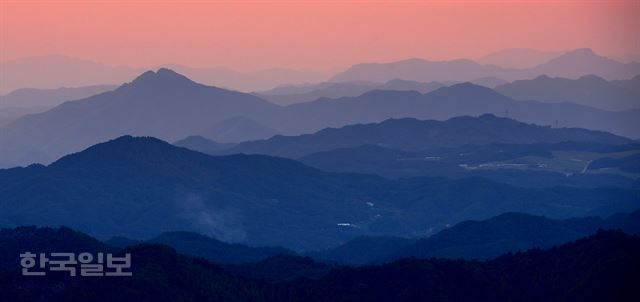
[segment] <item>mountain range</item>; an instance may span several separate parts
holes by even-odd
[[[630,211],[638,207],[637,190],[620,188],[578,188],[558,187],[547,189],[515,187],[478,178],[452,180],[437,178],[415,178],[391,180],[369,175],[332,173],[320,171],[291,160],[259,155],[238,155],[215,157],[177,147],[153,138],[122,137],[65,157],[48,166],[33,165],[29,167],[0,170],[0,226],[33,225],[66,225],[102,238],[121,235],[135,239],[147,239],[164,232],[179,230],[199,232],[220,240],[260,246],[279,246],[300,251],[327,248],[361,235],[425,236],[450,224],[470,219],[483,219],[508,211],[515,211],[559,218],[610,214]]]
[[[279,107],[251,95],[198,84],[181,75],[167,69],[161,69],[156,72],[147,72],[139,76],[134,80],[113,90],[86,98],[65,103],[41,114],[25,116],[0,129],[0,156],[3,162],[21,162],[25,164],[36,162],[48,163],[66,154],[79,151],[96,143],[126,134],[155,136],[172,141],[194,134],[200,133],[227,119],[238,116],[256,117],[272,115]]]
[[[429,149],[449,147],[460,147],[464,145],[481,145],[491,143],[500,143],[523,144],[546,142],[553,143],[568,141],[613,144],[632,143],[630,139],[604,132],[573,128],[554,128],[523,123],[512,119],[486,114],[479,117],[458,117],[449,119],[445,121],[425,120],[419,120],[411,118],[397,119],[391,119],[378,123],[350,125],[339,128],[328,128],[315,133],[296,136],[278,136],[265,140],[251,141],[242,143],[221,152],[232,153],[264,154],[292,158],[297,158],[314,153],[342,148],[356,147],[364,145],[374,145],[392,149],[397,149],[407,151],[424,151]]]
[[[457,116],[477,116],[487,113],[512,118],[524,122],[557,127],[576,127],[606,131],[634,138],[638,136],[640,110],[632,110],[611,112],[571,103],[546,103],[535,101],[516,101],[488,88],[468,83],[464,83],[441,88],[426,94],[408,91],[371,91],[357,97],[348,97],[336,99],[321,99],[311,102],[291,105],[284,108],[286,118],[282,118],[276,121],[282,134],[309,133],[328,127],[340,127],[351,124],[379,122],[392,118],[407,118],[444,120]]]
[[[156,72],[149,71],[117,89],[82,99],[64,103],[46,112],[24,116],[0,128],[0,162],[5,166],[27,165],[35,162],[49,163],[64,155],[81,150],[97,143],[123,135],[144,135],[174,141],[193,135],[201,135],[225,142],[236,142],[269,137],[274,134],[295,135],[314,132],[329,127],[340,127],[351,124],[380,122],[392,118],[413,118],[444,120],[456,116],[477,116],[487,113],[514,118],[521,121],[558,127],[577,127],[607,131],[632,138],[638,137],[640,110],[611,112],[569,103],[546,103],[534,101],[515,101],[488,88],[466,83],[441,88],[426,94],[410,91],[370,91],[359,96],[334,99],[324,99],[281,107],[252,95],[199,84],[168,69],[161,69]]]
[[[640,297],[632,277],[640,267],[637,256],[640,252],[640,241],[637,237],[614,231],[601,231],[592,236],[546,250],[537,249],[503,256],[486,262],[438,259],[405,259],[382,265],[353,268],[345,267],[324,267],[304,259],[280,256],[240,268],[225,268],[202,259],[187,257],[166,246],[144,244],[131,247],[118,252],[118,256],[128,252],[132,258],[132,276],[128,278],[70,278],[62,273],[50,272],[46,277],[30,278],[19,277],[19,266],[0,267],[0,288],[5,299],[18,302],[38,300],[42,296],[51,301],[112,301],[116,300],[157,301],[395,301],[403,300],[418,301],[466,301],[470,296],[483,301],[633,301]],[[11,250],[22,250],[26,242],[34,242],[49,251],[57,246],[51,242],[63,243],[70,252],[103,252],[108,249],[96,245],[96,239],[69,230],[23,229],[3,230],[0,234],[9,237],[0,248],[2,254]],[[36,234],[55,234],[44,240]],[[287,275],[312,276],[304,278],[286,278]],[[273,283],[265,280],[280,280]]]
[[[410,59],[388,63],[366,63],[354,65],[345,71],[334,76],[329,80],[337,82],[361,81],[384,82],[394,79],[421,81],[469,81],[484,77],[495,77],[509,81],[514,80],[532,78],[543,74],[560,77],[575,78],[590,74],[595,74],[609,80],[617,80],[628,79],[640,74],[640,62],[622,63],[599,55],[588,49],[577,49],[565,53],[539,65],[532,67],[520,69],[499,67],[494,65],[483,65],[470,60],[434,61],[419,59]]]
[[[413,81],[395,79],[382,84],[366,82],[351,82],[337,83],[325,82],[313,85],[277,87],[271,90],[257,93],[254,94],[273,103],[284,106],[299,103],[314,101],[321,98],[330,98],[355,97],[369,91],[376,90],[415,91],[422,93],[426,93],[445,86],[444,84],[436,82],[424,83]]]
[[[449,86],[462,83],[458,81],[434,82],[426,83],[406,80],[394,79],[382,84],[367,82],[324,82],[317,84],[312,84],[293,86],[280,86],[268,91],[253,93],[258,96],[273,103],[284,106],[299,103],[309,102],[324,98],[332,99],[346,97],[356,97],[368,92],[375,90],[406,91],[414,91],[424,94],[446,86]],[[490,88],[494,88],[509,83],[506,81],[498,78],[490,77],[486,77],[469,81],[473,84]]]
[[[5,108],[22,108],[37,107],[52,108],[64,102],[84,98],[118,88],[117,86],[111,85],[94,85],[92,86],[88,86],[71,88],[65,87],[53,89],[44,89],[24,88],[13,91],[5,95],[0,95],[0,109]]]
[[[502,94],[517,100],[534,100],[553,103],[568,102],[613,111],[636,109],[640,108],[640,75],[628,80],[608,81],[600,77],[593,75],[584,76],[577,79],[557,78],[553,78],[543,75],[531,80],[519,80],[496,87],[495,90]]]
[[[547,62],[563,54],[563,52],[555,51],[543,51],[534,49],[522,48],[511,48],[488,54],[475,60],[476,61],[481,64],[499,66],[505,68],[516,68],[520,69],[527,68],[531,68]]]
[[[144,72],[147,68],[123,66],[112,66],[98,63],[88,60],[74,58],[61,55],[49,55],[45,56],[29,57],[0,62],[0,76],[3,80],[0,84],[0,94],[5,94],[21,88],[56,89],[62,87],[76,87],[100,84],[119,85]],[[236,90],[249,91],[266,90],[282,84],[299,84],[326,80],[330,75],[330,71],[278,69],[277,68],[250,72],[241,72],[226,68],[197,68],[173,64],[165,64],[151,69],[168,68],[177,70],[200,82]]]
[[[411,239],[392,237],[360,237],[332,249],[310,253],[311,257],[322,261],[347,265],[363,265],[396,261],[405,258],[429,259],[427,258],[474,259],[484,260],[497,258],[499,255],[537,248],[546,249],[592,235],[599,229],[620,229],[629,234],[640,234],[640,210],[627,214],[617,214],[605,219],[598,217],[574,218],[562,220],[554,220],[543,217],[518,213],[506,213],[481,221],[465,221],[445,229],[427,238]]]

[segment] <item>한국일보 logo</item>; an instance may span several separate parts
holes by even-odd
[[[95,255],[91,253],[85,252],[76,255],[76,253],[41,253],[37,254],[30,252],[20,253],[20,264],[22,267],[22,276],[45,276],[47,272],[52,272],[57,271],[68,272],[70,276],[87,276],[132,276],[131,267],[131,255],[128,253],[121,257],[116,257],[109,253],[98,253]]]

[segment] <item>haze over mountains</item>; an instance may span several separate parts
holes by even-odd
[[[228,242],[241,242],[253,245],[278,245],[297,250],[310,250],[330,247],[360,235],[425,236],[447,225],[470,219],[484,219],[510,210],[558,218],[614,214],[634,210],[638,205],[637,190],[620,188],[522,188],[476,178],[453,180],[433,178],[420,178],[391,180],[369,175],[328,173],[312,168],[291,160],[258,155],[238,155],[215,157],[173,146],[153,138],[122,137],[65,157],[47,167],[35,165],[25,168],[0,170],[0,225],[66,225],[102,238],[118,235],[144,240],[165,231],[185,230],[203,233]]]
[[[366,82],[351,82],[339,83],[325,82],[313,85],[277,87],[271,90],[257,93],[254,94],[277,105],[288,105],[313,101],[322,98],[356,97],[366,92],[376,90],[416,91],[422,93],[426,93],[445,86],[444,84],[435,82],[425,83],[395,79],[382,84]]]
[[[287,119],[278,119],[279,126],[273,128],[280,129],[282,134],[309,133],[328,127],[339,127],[350,124],[380,122],[386,119],[411,117],[419,119],[428,119],[443,120],[457,116],[477,116],[487,113],[516,119],[523,122],[562,127],[576,127],[606,131],[633,138],[638,137],[639,122],[637,122],[640,111],[634,110],[611,112],[571,103],[546,103],[535,101],[517,101],[504,96],[488,88],[466,83],[442,88],[426,94],[408,91],[372,91],[356,97],[348,97],[336,99],[320,99],[316,101],[288,106],[284,108]]]
[[[446,86],[460,84],[460,82],[448,81],[443,83],[437,82],[433,82],[425,83],[413,81],[394,79],[382,84],[367,82],[323,82],[318,84],[314,84],[295,86],[281,86],[268,91],[255,93],[253,94],[278,105],[289,105],[313,101],[323,98],[331,98],[356,97],[368,92],[376,90],[395,91],[415,91],[424,94]],[[473,80],[469,82],[477,85],[492,88],[508,83],[507,81],[501,79],[488,77]]]
[[[522,48],[511,48],[489,54],[480,58],[476,59],[476,62],[487,65],[494,65],[506,68],[516,68],[520,69],[525,68],[531,68],[547,62],[563,54],[561,51],[543,51],[534,49]]]
[[[543,75],[531,80],[519,80],[496,87],[495,90],[506,96],[519,100],[534,100],[553,103],[570,102],[574,103],[612,111],[616,111],[640,108],[640,75],[627,80],[608,81],[600,77],[593,75],[589,75],[583,76],[577,79],[571,79],[555,77],[553,78]]]
[[[611,59],[597,55],[589,49],[577,49],[561,55],[534,67],[521,69],[505,68],[492,65],[482,65],[470,60],[436,61],[431,61],[419,59],[411,59],[388,63],[366,63],[356,65],[333,77],[331,81],[361,81],[384,82],[393,79],[398,79],[420,81],[469,81],[484,77],[495,77],[507,80],[511,80],[532,78],[542,74],[562,77],[575,78],[590,74],[595,74],[609,80],[617,80],[628,79],[640,74],[640,63],[636,62],[628,63],[621,63]]]
[[[387,119],[409,117],[441,120],[464,115],[476,116],[487,113],[513,118],[526,122],[564,127],[578,127],[608,131],[616,134],[635,138],[640,136],[640,110],[611,112],[569,103],[545,103],[534,101],[515,101],[488,88],[466,83],[441,88],[426,94],[410,91],[370,91],[359,96],[334,99],[321,98],[315,101],[280,107],[253,95],[221,89],[196,83],[187,78],[168,69],[161,69],[156,72],[146,72],[131,82],[111,91],[64,104],[44,113],[26,116],[0,128],[0,159],[5,166],[29,164],[35,162],[48,163],[66,154],[79,151],[96,143],[127,134],[151,136],[173,141],[193,135],[202,135],[225,142],[238,142],[267,137],[276,133],[291,135],[310,133],[329,127],[341,127],[350,124],[380,122]]]
[[[71,88],[65,87],[53,89],[44,89],[24,88],[13,91],[5,95],[0,95],[0,108],[16,108],[41,107],[52,108],[64,102],[88,97],[97,94],[118,88],[117,86],[111,85],[95,85],[89,86]]]
[[[6,94],[12,91],[23,88],[52,89],[63,87],[75,87],[95,85],[119,85],[150,69],[169,68],[177,70],[200,82],[245,91],[266,90],[285,83],[291,84],[322,81],[329,77],[328,71],[314,71],[279,69],[264,70],[253,72],[240,72],[225,68],[196,68],[172,64],[168,64],[150,68],[145,68],[122,66],[110,66],[86,60],[59,55],[47,55],[49,56],[30,57],[0,62],[0,94]]]
[[[172,141],[205,131],[216,124],[232,117],[241,116],[252,118],[273,115],[278,107],[254,96],[195,83],[185,77],[167,69],[161,69],[156,72],[147,72],[114,90],[83,99],[65,103],[42,114],[26,116],[2,128],[0,134],[0,147],[3,161],[41,162],[47,163],[63,155],[81,150],[96,143],[126,134],[155,136]]]
[[[127,81],[148,69],[166,68],[175,70],[198,82],[240,91],[264,91],[280,86],[325,82],[372,82],[381,84],[395,79],[422,82],[456,83],[477,80],[480,85],[492,87],[496,82],[482,82],[481,79],[500,79],[505,80],[530,79],[543,74],[562,77],[575,78],[593,73],[608,80],[627,79],[639,74],[640,69],[638,61],[635,57],[623,58],[623,63],[597,55],[589,49],[578,49],[566,52],[550,52],[527,49],[507,49],[486,56],[477,60],[430,61],[421,59],[411,59],[393,63],[359,64],[339,73],[335,70],[295,70],[278,68],[249,72],[241,72],[222,67],[192,67],[176,64],[164,64],[159,66],[143,68],[107,65],[85,60],[56,55],[23,58],[0,62],[0,74],[3,80],[0,84],[0,95],[22,88],[53,89],[63,87],[76,87],[94,85],[118,85]]]
[[[265,140],[245,142],[223,152],[232,153],[254,153],[293,158],[298,158],[313,153],[343,148],[355,147],[365,145],[374,145],[408,151],[420,151],[437,148],[458,147],[465,145],[482,145],[490,143],[510,143],[517,144],[543,142],[547,143],[570,141],[595,142],[610,144],[631,143],[629,139],[604,132],[567,128],[552,128],[522,123],[511,119],[498,117],[488,114],[477,117],[461,117],[453,118],[443,122],[428,120],[423,121],[410,118],[400,119],[390,119],[380,123],[351,125],[336,129],[330,128],[311,134],[296,136],[278,136]]]

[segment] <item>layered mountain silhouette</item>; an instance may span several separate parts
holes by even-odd
[[[89,86],[70,88],[65,87],[53,89],[46,89],[24,88],[13,91],[5,95],[0,96],[0,108],[14,107],[23,108],[35,107],[52,108],[66,101],[81,99],[117,88],[117,86],[109,85],[94,85]]]
[[[595,54],[591,49],[577,49],[555,57],[547,62],[541,64],[534,67],[519,69],[504,68],[492,65],[482,65],[469,60],[437,61],[431,61],[419,59],[412,59],[388,63],[367,63],[355,65],[345,71],[334,76],[331,80],[340,82],[357,81],[385,82],[392,79],[398,79],[418,81],[470,81],[474,79],[485,77],[495,77],[507,80],[511,80],[532,78],[542,74],[561,77],[576,78],[590,74],[595,74],[609,80],[627,79],[640,74],[640,63],[635,62],[629,63],[623,63]]]
[[[40,113],[48,110],[66,101],[80,99],[111,90],[116,88],[116,86],[106,85],[95,85],[91,86],[72,88],[42,89],[24,88],[13,91],[5,95],[0,95],[0,127],[28,114]]]
[[[355,97],[372,90],[416,91],[422,93],[427,93],[444,86],[444,84],[436,82],[426,83],[395,79],[382,84],[367,82],[350,82],[338,83],[326,82],[313,85],[295,86],[278,87],[268,91],[256,93],[256,95],[275,104],[284,105],[314,101],[321,98],[330,98]]]
[[[557,77],[576,78],[586,75],[593,74],[609,80],[623,80],[628,79],[640,74],[640,62],[622,63],[599,55],[587,48],[582,48],[568,52],[553,59],[532,69],[533,74],[538,75],[544,74]]]
[[[198,84],[179,74],[167,69],[160,69],[156,72],[145,72],[130,83],[125,84],[114,90],[72,102],[67,102],[51,110],[41,114],[26,116],[2,128],[0,132],[0,157],[6,162],[14,162],[26,164],[33,162],[47,163],[66,154],[79,151],[96,143],[126,134],[155,136],[172,141],[191,135],[200,133],[227,119],[238,116],[253,118],[272,115],[278,107],[251,95]]]
[[[532,80],[521,80],[517,81],[497,87],[495,90],[509,97],[519,100],[533,100],[558,103],[561,102],[570,102],[611,111],[620,110],[636,109],[640,108],[640,90],[636,87],[640,87],[640,75],[628,80],[609,81],[594,75],[589,75],[578,78],[580,79],[553,78],[546,76],[540,76]]]
[[[640,110],[634,110],[615,112],[604,111],[591,107],[567,103],[546,103],[534,101],[516,101],[488,88],[468,83],[464,83],[438,89],[430,93],[425,94],[403,91],[371,91],[354,98],[320,99],[312,102],[292,105],[284,108],[284,117],[274,121],[283,134],[311,133],[327,127],[340,127],[351,124],[379,122],[391,118],[402,118],[411,117],[421,119],[430,119],[443,120],[458,116],[477,116],[487,113],[516,119],[520,121],[542,125],[551,125],[555,127],[576,127],[606,131],[634,138],[638,136]]]
[[[162,68],[167,68],[186,75],[190,78],[198,82],[207,84],[245,92],[267,90],[280,85],[287,84],[299,84],[323,81],[330,77],[332,70],[313,70],[277,68],[266,69],[248,72],[242,72],[223,67],[213,68],[202,68],[171,64],[159,66]]]
[[[426,94],[413,91],[392,91],[374,90],[355,97],[332,99],[324,98],[311,102],[282,107],[270,103],[253,95],[226,90],[196,83],[170,70],[161,69],[156,72],[147,72],[117,89],[87,98],[65,103],[49,111],[20,118],[0,128],[0,161],[7,166],[26,165],[36,162],[49,163],[66,154],[79,151],[93,144],[127,134],[159,137],[165,140],[174,141],[193,135],[211,135],[217,140],[236,142],[274,134],[295,135],[315,132],[328,127],[340,127],[351,124],[380,122],[387,119],[409,117],[441,120],[464,115],[477,116],[487,113],[513,118],[525,122],[562,127],[577,127],[602,130],[634,138],[638,136],[640,110],[613,112],[567,103],[552,104],[533,101],[515,101],[488,88],[466,83],[441,88]]]
[[[46,167],[37,165],[0,171],[0,226],[37,225],[66,225],[102,238],[122,236],[138,239],[148,239],[164,232],[177,230],[194,231],[228,242],[240,242],[258,246],[283,246],[297,251],[327,248],[361,235],[423,236],[446,225],[470,219],[484,219],[506,211],[515,211],[560,218],[573,216],[604,215],[632,210],[638,203],[637,191],[618,188],[583,189],[558,187],[551,190],[515,187],[476,178],[453,180],[426,178],[401,179],[393,181],[374,176],[323,172],[291,160],[264,156],[239,155],[215,157],[177,147],[153,138],[123,137],[65,157]]]
[[[234,117],[224,120],[201,132],[201,136],[223,143],[237,143],[241,141],[266,139],[278,134],[278,132],[252,119],[239,116],[241,117]]]
[[[424,258],[479,259],[483,260],[495,258],[503,254],[538,248],[546,249],[595,234],[598,229],[621,229],[630,234],[637,234],[640,230],[640,210],[627,214],[617,214],[605,219],[597,217],[577,218],[559,220],[519,213],[506,213],[481,221],[465,221],[445,229],[429,237],[421,239],[409,239],[393,237],[359,237],[336,248],[310,253],[311,256],[322,261],[351,265],[362,265],[395,261],[404,258]]]
[[[51,108],[47,107],[35,106],[37,107],[19,108],[20,107],[0,108],[0,127],[1,127],[14,121],[23,116],[30,114],[41,113]]]
[[[93,301],[135,300],[172,301],[367,301],[433,301],[444,300],[463,301],[471,297],[485,301],[633,301],[639,298],[633,277],[639,268],[640,241],[637,236],[632,236],[616,231],[602,231],[592,236],[546,250],[536,249],[521,253],[509,254],[487,262],[437,259],[406,259],[383,265],[355,268],[337,267],[330,271],[307,260],[283,256],[230,271],[215,264],[182,255],[168,247],[160,245],[140,245],[125,249],[119,253],[129,253],[132,258],[132,276],[128,278],[70,278],[62,273],[49,273],[46,277],[32,278],[16,278],[21,268],[14,266],[0,269],[0,287],[6,300],[21,302],[33,301],[43,297],[56,301],[88,300]],[[21,236],[25,241],[8,240],[0,249],[4,251],[11,249],[20,250],[24,242],[38,240],[36,236]],[[88,240],[68,235],[66,242],[71,245],[80,246]],[[286,276],[318,276],[299,279]],[[80,249],[67,249],[74,252],[87,252]],[[262,280],[281,280],[275,284]],[[40,240],[45,248],[48,242]],[[9,237],[13,230],[7,230]]]
[[[277,87],[268,91],[255,93],[253,94],[273,103],[281,105],[289,105],[313,101],[324,98],[330,98],[355,97],[374,90],[403,91],[415,91],[424,94],[443,87],[462,83],[458,81],[433,82],[426,83],[406,80],[394,79],[382,84],[368,82],[326,82],[310,85]],[[506,84],[508,81],[493,77],[485,77],[469,81],[472,83],[481,86],[492,88]]]
[[[5,94],[14,90],[28,87],[42,89],[55,89],[61,87],[76,87],[101,84],[119,85],[144,72],[143,68],[123,66],[111,66],[91,61],[59,55],[49,55],[43,56],[22,58],[0,62],[0,76],[3,80],[0,84],[0,94]],[[205,67],[197,68],[172,64],[153,67],[152,69],[165,68],[176,70],[200,82],[237,90],[248,91],[267,90],[279,85],[288,84],[298,84],[323,81],[330,76],[331,71],[279,69],[275,68],[250,72],[241,72],[222,67]]]
[[[219,143],[215,141],[205,138],[201,136],[190,136],[175,142],[174,143],[175,146],[183,147],[189,149],[209,154],[214,154],[232,147],[236,144],[228,143]]]
[[[433,120],[419,120],[410,118],[400,119],[392,119],[379,123],[351,125],[339,128],[328,128],[312,134],[296,136],[278,136],[265,140],[245,142],[222,152],[229,153],[246,153],[265,154],[284,157],[297,158],[314,153],[342,148],[356,147],[364,145],[374,145],[407,151],[421,151],[429,149],[447,147],[459,147],[465,145],[481,145],[491,143],[501,143],[524,144],[545,142],[549,143],[569,141],[614,144],[631,143],[629,139],[604,132],[573,128],[553,128],[519,122],[511,119],[486,114],[479,117],[457,117],[442,122]]]
[[[383,83],[393,79],[397,79],[426,82],[463,81],[470,81],[478,78],[489,77],[496,77],[506,79],[510,79],[514,77],[510,75],[515,72],[497,66],[489,65],[482,65],[470,60],[463,59],[448,61],[433,61],[415,58],[388,63],[363,63],[355,65],[329,79],[335,82],[366,81]]]
[[[489,54],[476,60],[479,63],[489,65],[494,65],[506,68],[531,68],[546,63],[552,59],[564,54],[562,52],[552,51],[543,51],[534,49],[522,48],[513,48],[511,49],[507,49]]]
[[[96,85],[119,85],[145,71],[141,69],[119,66],[109,66],[88,60],[78,59],[60,55],[48,55],[46,56],[31,57],[5,61],[0,61],[0,77],[2,80],[0,83],[0,94],[6,94],[12,91],[23,88],[50,89],[56,89],[62,87],[76,87]]]

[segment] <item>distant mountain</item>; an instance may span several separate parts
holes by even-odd
[[[465,115],[476,116],[487,113],[514,118],[525,122],[562,127],[577,127],[607,131],[634,138],[640,136],[640,110],[610,112],[568,103],[552,104],[533,101],[516,101],[487,88],[467,83],[441,88],[427,94],[411,91],[370,91],[359,96],[334,99],[324,98],[310,102],[281,107],[251,95],[198,84],[170,70],[161,69],[157,72],[148,72],[115,90],[72,102],[65,103],[47,112],[23,117],[0,128],[0,161],[9,166],[48,163],[66,154],[79,151],[95,143],[128,134],[151,136],[173,141],[208,131],[225,120],[229,120],[224,129],[232,129],[229,141],[236,141],[271,134],[269,130],[286,135],[295,135],[315,132],[328,127],[340,127],[351,124],[380,122],[390,118],[446,119]]]
[[[14,121],[23,116],[30,114],[40,113],[50,109],[49,107],[32,107],[26,108],[11,107],[7,108],[0,108],[0,127],[1,127]]]
[[[203,258],[216,263],[234,264],[256,262],[279,255],[292,255],[295,253],[284,248],[270,247],[251,247],[239,244],[231,244],[225,243],[205,235],[189,232],[166,232],[146,242],[166,245],[172,247],[181,254],[189,256]]]
[[[357,97],[334,99],[321,99],[311,102],[291,105],[283,108],[284,114],[272,122],[274,128],[279,129],[284,134],[298,134],[311,133],[327,127],[340,127],[351,124],[380,122],[392,118],[410,118],[443,120],[458,116],[477,116],[487,113],[512,118],[524,122],[557,127],[575,127],[606,131],[634,138],[640,136],[640,110],[633,110],[617,112],[611,112],[569,103],[559,103],[555,104],[533,101],[516,101],[487,88],[468,83],[464,83],[442,88],[426,94],[403,91],[371,91]]]
[[[44,56],[22,58],[0,62],[0,94],[5,94],[20,88],[54,89],[61,87],[76,87],[100,84],[119,85],[127,81],[148,69],[166,68],[176,70],[201,83],[243,91],[254,91],[270,89],[279,85],[288,84],[298,84],[323,81],[329,78],[332,70],[310,70],[269,69],[252,72],[241,72],[222,67],[198,68],[172,64],[145,68],[122,66],[111,66],[91,61],[59,55],[48,55]]]
[[[276,68],[247,72],[238,71],[223,67],[215,68],[201,68],[172,64],[166,64],[158,67],[174,70],[189,77],[195,81],[209,85],[246,92],[266,90],[282,85],[300,84],[324,81],[330,77],[332,70],[296,70],[292,69]]]
[[[480,78],[470,81],[470,82],[476,85],[482,86],[493,89],[494,88],[498,86],[503,85],[510,82],[503,79],[498,78],[494,77],[482,77],[484,78]]]
[[[334,76],[331,81],[339,82],[360,81],[385,82],[392,79],[398,79],[418,81],[470,81],[478,78],[493,77],[507,80],[528,79],[544,74],[561,77],[576,78],[590,74],[595,74],[609,80],[627,79],[640,74],[640,63],[635,62],[629,63],[621,63],[611,59],[597,55],[591,49],[578,49],[564,53],[538,66],[519,69],[498,67],[494,65],[483,65],[469,60],[431,61],[419,59],[411,59],[388,63],[366,63],[355,65],[345,71]]]
[[[24,88],[13,91],[5,95],[0,95],[0,127],[1,127],[19,118],[28,114],[32,114],[44,112],[64,102],[84,98],[117,88],[116,86],[104,85],[96,85],[90,86],[74,88],[40,89],[28,88]]]
[[[340,174],[323,172],[291,160],[264,156],[239,155],[215,157],[173,146],[153,138],[123,137],[65,157],[46,167],[37,165],[0,171],[0,226],[11,227],[22,225],[66,225],[102,238],[122,236],[134,239],[147,239],[167,231],[182,230],[200,233],[223,241],[260,246],[281,246],[299,251],[329,248],[361,235],[422,236],[433,230],[468,219],[484,219],[508,211],[516,211],[558,218],[609,214],[629,211],[638,205],[638,191],[619,188],[589,189],[558,187],[551,190],[509,186],[477,178],[454,180],[423,178],[392,180],[360,174]]]
[[[609,80],[623,80],[628,79],[640,74],[640,63],[636,62],[626,63],[622,63],[599,55],[587,48],[570,51],[532,69],[533,74],[538,75],[544,74],[552,76],[570,78],[578,78],[582,76],[593,74]]]
[[[332,77],[329,81],[338,82],[365,81],[383,83],[395,79],[425,82],[466,81],[470,81],[478,78],[489,77],[494,77],[506,79],[511,79],[514,72],[500,67],[489,65],[482,65],[470,60],[434,61],[413,58],[389,63],[363,63],[355,65],[340,73]]]
[[[563,78],[551,78],[547,76],[540,76],[532,80],[521,80],[517,81],[497,87],[495,90],[509,97],[520,100],[535,100],[545,102],[570,102],[574,103],[612,111],[621,110],[636,109],[640,108],[640,91],[634,91],[626,87],[636,87],[640,86],[640,75],[630,80],[609,81],[594,75],[588,75],[575,80]]]
[[[239,142],[263,139],[267,139],[279,133],[278,132],[252,119],[244,117],[231,117],[233,118],[226,119],[203,131],[200,134],[205,137],[223,143],[237,143]]]
[[[427,93],[444,86],[443,84],[435,82],[427,83],[412,81],[394,79],[382,84],[367,82],[354,82],[336,83],[326,82],[313,85],[281,87],[268,91],[255,93],[259,97],[279,105],[288,105],[313,101],[322,98],[356,97],[366,92],[374,90],[415,91],[422,93]]]
[[[253,118],[272,114],[278,107],[251,95],[198,84],[179,74],[167,69],[160,69],[156,72],[148,71],[138,77],[130,83],[125,84],[114,90],[86,98],[66,103],[46,112],[21,118],[0,129],[0,161],[23,165],[35,162],[48,163],[66,154],[79,151],[96,143],[127,134],[154,136],[172,141],[205,131],[220,122],[233,117],[242,116]]]
[[[626,90],[631,92],[635,95],[640,95],[640,75],[639,75],[627,80],[622,80],[610,81],[615,85],[621,87]]]
[[[13,91],[5,95],[0,96],[0,108],[14,107],[22,108],[37,107],[52,108],[64,102],[84,98],[118,88],[117,86],[111,85],[94,85],[85,87],[69,88],[65,87],[53,89],[46,89],[24,88]]]
[[[640,54],[636,53],[637,54],[630,54],[612,57],[614,59],[618,61],[623,63],[640,62]]]
[[[6,94],[12,91],[23,88],[50,89],[56,89],[60,87],[79,87],[99,84],[108,85],[118,85],[144,71],[142,69],[120,66],[109,66],[86,60],[79,59],[58,55],[49,55],[47,56],[31,57],[5,61],[0,61],[0,77],[2,80],[0,83],[0,94]]]
[[[504,254],[538,248],[546,249],[594,234],[599,229],[621,229],[630,234],[637,234],[640,230],[640,209],[630,214],[617,214],[605,219],[594,217],[554,220],[543,217],[519,213],[506,213],[481,221],[464,221],[424,239],[408,239],[392,237],[365,237],[357,238],[338,247],[309,254],[315,258],[327,262],[348,265],[363,265],[395,261],[407,257],[427,259],[432,257],[458,259],[492,259]]]
[[[507,49],[493,53],[487,55],[478,59],[477,62],[488,65],[494,65],[506,68],[516,68],[521,69],[534,67],[547,62],[554,58],[560,56],[563,52],[551,51],[543,51],[534,49],[520,48],[514,48],[510,49]]]
[[[421,151],[433,148],[446,147],[457,147],[465,145],[479,145],[491,143],[526,143],[576,141],[614,144],[631,143],[629,139],[603,132],[574,128],[553,128],[523,123],[510,119],[487,114],[479,117],[463,117],[453,118],[443,122],[431,120],[422,121],[410,118],[400,119],[391,119],[380,123],[351,125],[340,128],[328,128],[312,134],[297,136],[276,136],[267,140],[254,141],[242,143],[228,150],[222,152],[227,153],[252,153],[297,158],[314,153],[342,148],[355,147],[365,145],[376,145],[388,148],[409,151]]]
[[[173,145],[205,153],[211,154],[216,153],[222,150],[228,149],[234,146],[236,144],[228,143],[219,143],[215,141],[205,138],[201,136],[190,136],[181,140],[174,142]]]

